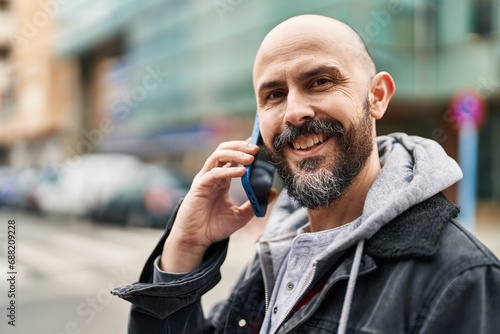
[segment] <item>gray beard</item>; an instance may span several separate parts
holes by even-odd
[[[286,186],[290,196],[298,202],[302,206],[311,209],[315,209],[328,206],[330,202],[341,197],[342,191],[345,187],[343,179],[335,176],[332,172],[324,168],[322,168],[314,173],[302,174],[296,174],[293,178],[292,182]]]
[[[334,136],[340,146],[335,158],[336,163],[318,169],[319,165],[325,161],[326,157],[313,157],[304,159],[295,165],[299,172],[294,172],[282,155],[281,150],[270,152],[271,160],[277,165],[277,169],[289,196],[302,206],[312,210],[323,208],[340,199],[352,184],[354,180],[366,163],[373,149],[372,128],[371,120],[366,108],[366,112],[363,119],[346,133],[339,131],[330,135]],[[298,136],[310,132],[300,128],[284,130],[284,136],[291,138],[286,142]],[[317,131],[326,131],[320,128],[327,129],[331,127],[330,121],[316,121],[321,124],[314,126],[319,127]],[[279,137],[275,139],[276,143],[283,139]],[[308,123],[305,127],[312,127]]]
[[[357,158],[345,160],[342,153],[339,155],[342,162],[337,166],[331,169],[323,167],[318,169],[318,166],[324,159],[313,158],[305,159],[298,164],[300,169],[299,172],[293,173],[289,167],[278,169],[289,196],[296,201],[302,206],[312,210],[328,207],[332,203],[341,198],[346,191],[352,184],[354,180],[364,165],[369,155],[368,151],[364,151],[367,152]]]

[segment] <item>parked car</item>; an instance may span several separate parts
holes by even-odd
[[[44,212],[68,214],[79,216],[87,216],[98,204],[108,200],[115,191],[127,183],[129,178],[140,170],[142,163],[139,159],[133,156],[117,154],[90,154],[74,158],[58,166],[48,166],[45,170],[45,175],[33,190],[34,201],[38,204],[40,210]]]
[[[136,173],[130,175],[124,183],[122,187],[116,188],[112,195],[108,199],[104,200],[92,210],[91,216],[94,220],[132,226],[164,227],[178,202],[187,193],[187,188],[173,172],[166,168],[158,165],[144,163]]]

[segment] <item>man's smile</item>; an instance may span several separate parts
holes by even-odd
[[[329,137],[325,134],[321,133],[319,134],[314,134],[303,136],[302,136],[296,140],[291,143],[292,147],[296,150],[310,150],[311,148],[324,142]]]

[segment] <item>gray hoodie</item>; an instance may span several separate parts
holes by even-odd
[[[280,195],[262,237],[257,245],[266,288],[266,306],[269,308],[260,333],[274,332],[281,324],[313,282],[318,268],[338,257],[345,250],[356,245],[356,253],[351,271],[339,326],[339,334],[345,333],[353,293],[365,240],[371,237],[384,225],[411,207],[437,194],[461,179],[462,173],[456,162],[448,156],[439,144],[431,140],[401,133],[397,133],[378,137],[377,141],[382,169],[369,191],[367,195],[362,214],[358,219],[337,229],[316,233],[303,234],[307,221],[307,211],[290,201],[285,191]]]

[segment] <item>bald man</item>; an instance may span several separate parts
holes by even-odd
[[[221,143],[193,180],[191,188],[169,223],[165,234],[146,264],[138,283],[115,289],[113,293],[133,303],[128,333],[475,333],[492,333],[500,327],[500,265],[497,259],[455,220],[459,210],[440,193],[462,177],[457,164],[433,141],[400,133],[376,137],[375,121],[383,117],[396,86],[388,72],[378,72],[360,37],[346,24],[324,16],[305,15],[292,18],[275,27],[262,42],[254,62],[253,79],[262,136],[271,160],[277,167],[285,189],[278,195],[273,189],[270,200],[277,199],[265,230],[258,242],[255,260],[250,263],[227,301],[220,304],[205,319],[199,299],[219,281],[229,237],[254,217],[250,203],[235,204],[228,193],[231,179],[241,177],[259,149],[243,140]]]

